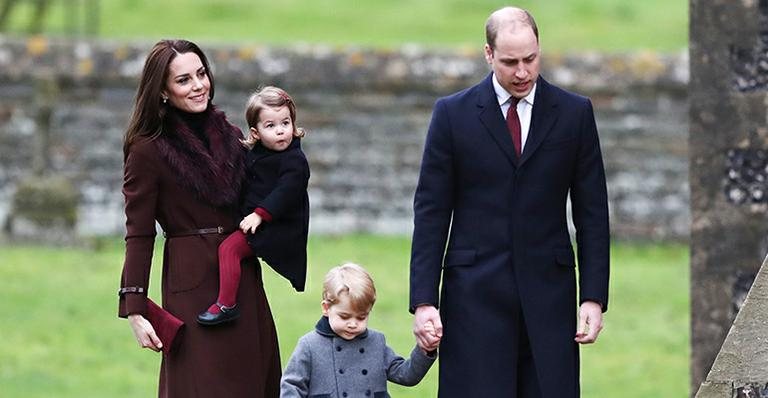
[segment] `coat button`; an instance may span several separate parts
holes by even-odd
[[[368,372],[367,369],[363,369],[362,372],[363,375],[367,375]]]
[[[348,396],[347,392],[343,392],[342,395],[343,397],[347,397]]]
[[[337,351],[341,351],[342,349],[342,347],[341,346],[337,346],[336,349]]]
[[[367,390],[366,390],[365,394],[366,396],[370,396],[371,394],[371,390],[369,389]]]
[[[339,369],[339,373],[342,374],[344,374],[344,370],[343,369]]]
[[[359,351],[360,353],[364,353],[365,351],[365,349],[364,348],[360,348]]]

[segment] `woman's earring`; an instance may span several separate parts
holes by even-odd
[[[167,97],[162,97],[162,100],[163,104],[166,104],[168,99]]]

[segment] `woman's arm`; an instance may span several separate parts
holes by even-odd
[[[125,161],[123,191],[125,199],[126,227],[126,252],[121,281],[119,313],[119,317],[127,317],[136,338],[141,346],[157,351],[163,346],[150,323],[145,319],[147,302],[147,295],[155,235],[155,217],[158,192],[158,174],[154,169],[152,160],[146,152],[151,144],[147,143],[134,143]]]

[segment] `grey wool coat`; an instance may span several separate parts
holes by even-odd
[[[412,351],[409,360],[398,356],[386,343],[383,333],[369,329],[352,340],[346,340],[333,333],[327,317],[323,316],[317,323],[315,330],[300,338],[282,377],[280,397],[343,398],[370,397],[377,398],[390,397],[387,391],[387,380],[401,385],[410,386],[416,385],[425,375],[436,359],[436,353],[428,355],[416,346]]]

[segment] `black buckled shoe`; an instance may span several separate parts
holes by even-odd
[[[227,307],[217,302],[215,305],[219,307],[220,312],[216,314],[211,313],[207,310],[201,313],[197,317],[197,322],[202,325],[211,326],[216,325],[234,320],[238,318],[240,314],[239,308],[235,305]]]

